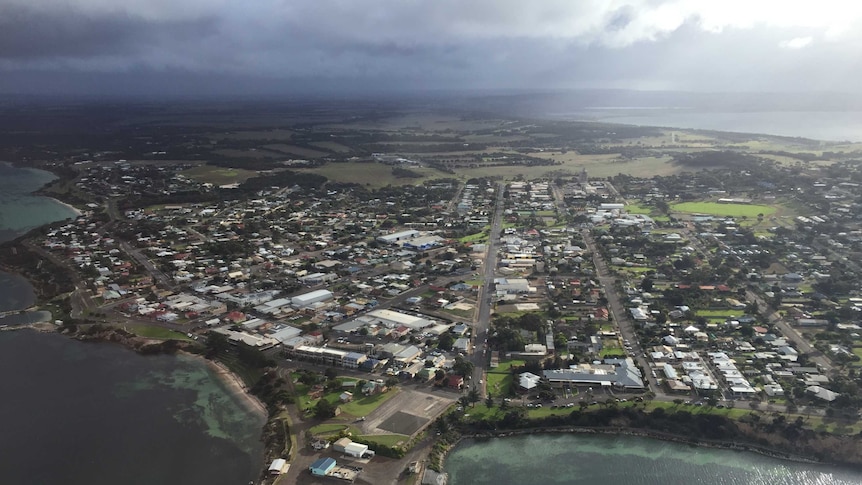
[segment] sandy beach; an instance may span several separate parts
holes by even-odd
[[[233,396],[237,397],[241,401],[250,409],[258,413],[266,419],[269,415],[265,405],[258,399],[250,393],[240,378],[221,363],[206,359],[201,357],[206,363],[228,388]]]
[[[57,203],[68,208],[70,210],[74,212],[76,217],[83,215],[83,212],[74,206],[68,203],[62,201],[53,197],[46,197]]]

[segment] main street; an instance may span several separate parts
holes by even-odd
[[[656,378],[651,375],[649,363],[644,356],[644,350],[640,343],[631,319],[627,315],[626,310],[615,284],[615,279],[611,273],[594,240],[587,229],[581,233],[586,246],[592,255],[597,279],[604,291],[608,304],[609,313],[618,327],[622,338],[631,342],[634,355],[634,359],[644,372],[644,379],[655,394],[657,400],[672,400],[671,396],[666,396]]]
[[[473,332],[474,338],[474,346],[471,361],[474,365],[473,380],[473,387],[479,390],[482,396],[486,396],[484,379],[484,375],[489,359],[486,341],[488,337],[488,330],[490,323],[491,308],[494,295],[492,288],[496,271],[498,246],[501,230],[504,205],[503,201],[504,185],[499,182],[497,189],[494,213],[489,234],[484,263],[483,276],[484,281],[479,290],[477,301],[478,306],[475,319]]]

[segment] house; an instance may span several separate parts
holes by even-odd
[[[346,392],[341,393],[339,397],[340,402],[345,403],[351,402],[353,399],[353,394],[348,391],[344,391]]]
[[[828,389],[818,386],[810,386],[805,389],[808,393],[824,401],[831,402],[841,395]]]
[[[336,461],[332,458],[327,457],[325,458],[321,458],[312,463],[309,468],[310,472],[315,476],[325,476],[331,472],[336,466]]]
[[[312,443],[312,448],[317,451],[320,451],[329,448],[330,444],[328,440],[322,439],[318,439],[313,442]]]
[[[458,389],[462,389],[464,385],[464,379],[461,375],[454,374],[447,377],[447,387]]]

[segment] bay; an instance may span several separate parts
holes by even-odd
[[[3,484],[132,485],[221,485],[244,484],[256,477],[262,465],[262,445],[259,438],[264,417],[253,412],[225,387],[204,362],[191,356],[141,356],[118,345],[82,343],[59,335],[20,330],[0,332],[0,379],[4,383],[0,411],[0,475]]]
[[[33,305],[36,300],[35,292],[31,284],[24,278],[20,276],[0,271],[0,312],[4,312],[25,309]]]
[[[54,222],[77,217],[78,213],[75,209],[52,198],[31,194],[57,178],[47,171],[30,168],[19,168],[5,162],[0,162],[0,242],[11,240],[37,227]]]
[[[566,484],[691,485],[846,485],[862,483],[862,472],[838,467],[790,462],[753,453],[691,446],[641,437],[605,435],[561,434],[539,434],[512,437],[462,441],[446,459],[445,467],[450,476],[450,485],[520,485],[538,483],[547,485]]]
[[[690,108],[646,107],[615,107],[611,108],[591,108],[568,112],[547,112],[548,118],[577,121],[596,121],[634,125],[707,130],[798,137],[829,141],[862,141],[862,112],[858,111],[727,111]]]

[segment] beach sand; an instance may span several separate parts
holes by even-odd
[[[257,398],[251,394],[241,379],[221,363],[200,357],[207,363],[210,368],[227,387],[235,397],[251,410],[260,414],[264,419],[268,418],[268,412],[265,405]]]

